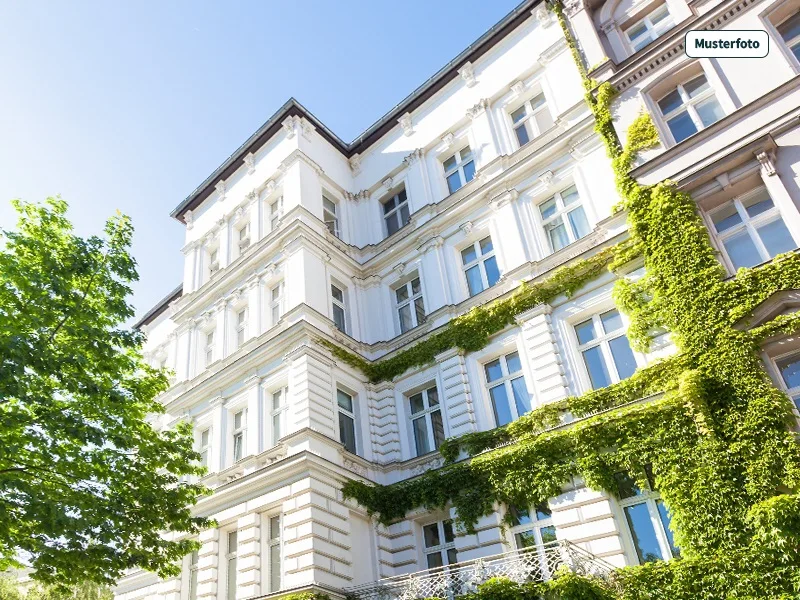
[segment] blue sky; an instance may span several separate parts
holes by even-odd
[[[167,214],[292,95],[343,139],[349,142],[511,10],[520,0],[304,1],[170,2],[49,2],[0,0],[0,226],[8,228],[16,221],[9,199],[39,200],[58,193],[71,204],[71,218],[82,235],[100,231],[104,220],[118,209],[132,217],[136,231],[133,253],[139,263],[140,281],[135,287],[133,302],[140,316],[182,280],[183,226]]]

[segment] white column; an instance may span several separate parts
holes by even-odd
[[[601,62],[605,55],[605,51],[603,47],[591,16],[586,7],[586,0],[571,0],[565,3],[564,10],[574,35],[587,63],[585,68],[589,69]]]
[[[261,287],[259,277],[254,275],[247,280],[247,288],[248,318],[249,322],[248,333],[248,337],[257,337],[263,332],[262,315],[263,311],[262,302]]]
[[[489,101],[486,99],[481,99],[474,106],[467,110],[467,115],[472,121],[472,128],[473,139],[478,143],[478,169],[482,168],[493,160],[498,156],[500,145],[493,125],[489,109]]]
[[[261,529],[260,524],[261,514],[252,512],[238,519],[237,524],[238,533],[237,566],[237,582],[236,599],[241,600],[261,595]]]
[[[247,397],[247,416],[246,455],[255,455],[259,453],[265,445],[262,440],[264,427],[263,403],[261,393],[261,380],[258,376],[254,375],[244,381]]]
[[[201,546],[198,552],[198,575],[197,579],[198,583],[197,595],[198,599],[216,600],[217,596],[217,588],[219,576],[219,529],[210,529],[200,532],[199,539]]]
[[[375,385],[367,384],[367,393],[370,421],[369,433],[371,440],[373,454],[376,462],[384,464],[396,461],[402,460],[400,444],[397,412],[394,387],[390,381]]]
[[[500,254],[502,259],[501,266],[502,273],[512,270],[527,261],[527,254],[520,224],[518,220],[515,208],[515,202],[520,193],[515,189],[505,191],[491,199],[489,204],[494,213],[491,222],[495,226],[491,227],[493,243],[496,253]]]
[[[800,215],[796,206],[777,173],[776,158],[773,151],[764,150],[754,153],[760,164],[760,174],[762,181],[774,203],[778,207],[785,222],[796,242],[800,242]]]
[[[436,362],[439,366],[443,388],[442,392],[449,430],[449,436],[454,437],[473,432],[477,430],[475,414],[464,357],[461,351],[457,349],[452,349],[436,356]]]
[[[230,225],[229,221],[226,219],[220,219],[217,224],[219,231],[219,244],[218,257],[220,268],[225,268],[232,260]]]
[[[442,306],[452,303],[452,297],[450,292],[448,275],[442,251],[444,241],[441,236],[434,236],[423,243],[418,249],[422,255],[419,266],[423,276],[423,283],[430,306],[426,306],[426,312],[430,313]]]
[[[225,454],[226,431],[225,430],[226,424],[224,400],[221,396],[217,396],[209,402],[211,413],[211,429],[209,459],[209,472],[216,472],[220,471],[224,468]]]
[[[335,364],[314,348],[303,345],[284,356],[284,363],[289,365],[289,399],[287,433],[291,433],[307,427],[337,440],[334,410],[334,386],[331,372]]]
[[[245,210],[249,211],[250,232],[251,244],[254,244],[260,240],[263,236],[262,227],[263,229],[263,218],[262,209],[263,203],[258,200],[259,196],[257,192],[253,191],[248,194],[248,203]]]
[[[186,245],[183,250],[184,258],[184,271],[183,280],[184,294],[190,293],[197,289],[200,285],[199,281],[196,277],[198,268],[199,248],[200,243],[196,240]]]
[[[224,298],[217,301],[214,305],[215,316],[216,320],[215,331],[215,337],[214,341],[215,347],[214,351],[215,359],[219,360],[224,359],[227,355],[228,342],[227,341],[227,308],[228,304],[227,299]]]
[[[521,328],[523,341],[533,377],[533,385],[538,403],[541,405],[567,397],[569,393],[561,359],[552,328],[551,319],[552,306],[546,304],[542,304],[515,317]]]

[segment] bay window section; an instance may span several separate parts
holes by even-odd
[[[520,107],[511,113],[511,118],[515,134],[520,147],[524,146],[532,139],[540,135],[551,128],[555,124],[549,110],[543,92],[539,94],[528,100]]]
[[[642,489],[628,474],[620,472],[615,474],[620,505],[624,513],[635,551],[640,564],[661,560],[667,560],[681,555],[675,543],[673,533],[670,528],[670,516],[652,482],[652,477],[648,477],[650,482],[646,489]]]
[[[410,409],[412,427],[414,438],[416,456],[420,456],[438,449],[445,438],[445,434],[437,388],[434,386],[408,397]]]
[[[724,111],[717,100],[713,90],[704,74],[700,74],[678,85],[671,91],[661,98],[657,103],[663,118],[677,144],[701,130],[711,125],[725,116]]]
[[[398,316],[401,332],[403,333],[425,322],[426,318],[423,298],[421,288],[420,277],[415,277],[414,279],[395,288],[396,309]]]
[[[410,211],[408,203],[406,190],[404,188],[383,202],[383,216],[386,227],[386,236],[390,236],[410,222]]]
[[[470,296],[473,296],[494,285],[498,282],[500,275],[495,256],[492,240],[488,236],[461,250],[462,261]]]
[[[449,191],[452,194],[472,180],[475,174],[475,170],[474,159],[470,147],[466,146],[452,155],[443,162],[443,166]]]
[[[674,22],[665,3],[629,27],[625,29],[626,36],[635,53],[648,45],[666,32],[674,26]]]
[[[576,187],[573,185],[558,193],[539,205],[539,210],[542,220],[542,224],[547,236],[553,253],[576,241],[589,233],[589,224]]]
[[[527,389],[523,375],[520,357],[518,352],[513,352],[485,364],[484,369],[495,420],[496,426],[499,427],[517,419],[531,410],[531,397]]]
[[[594,390],[602,388],[630,377],[635,371],[637,364],[626,335],[621,315],[616,308],[597,315],[576,325],[575,330],[578,339],[579,349]]]
[[[352,395],[337,388],[337,400],[338,414],[339,434],[340,440],[346,450],[357,455],[356,430],[356,426],[354,400]]]
[[[458,562],[457,552],[455,548],[455,536],[452,520],[445,520],[424,526],[423,531],[424,551],[428,568],[436,568],[454,564]]]

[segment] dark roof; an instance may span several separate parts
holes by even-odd
[[[180,297],[181,297],[183,290],[183,286],[182,284],[177,287],[160,301],[143,316],[133,327],[135,329],[139,329],[143,326],[148,324],[154,320],[168,308],[169,304]]]
[[[171,212],[171,216],[182,222],[187,211],[196,208],[213,192],[216,182],[229,178],[243,163],[245,156],[258,150],[281,128],[281,124],[287,117],[296,116],[306,117],[323,137],[347,157],[363,152],[395,126],[399,117],[414,110],[445,86],[464,64],[478,59],[528,18],[530,9],[543,0],[524,0],[519,5],[468,47],[350,143],[344,142],[295,99],[291,98],[277,111],[202,183]]]

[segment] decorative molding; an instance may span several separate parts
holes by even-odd
[[[419,160],[421,160],[424,153],[421,148],[417,148],[407,155],[402,161],[409,167],[414,164]]]
[[[515,200],[519,197],[519,191],[514,188],[505,191],[495,196],[489,201],[489,205],[492,210],[497,211],[501,209],[504,206]]]
[[[730,186],[730,181],[729,177],[727,173],[722,173],[715,177],[716,182],[721,186],[723,190],[727,190]]]
[[[275,181],[273,180],[268,180],[265,185],[264,187],[264,191],[266,196],[270,196],[275,191],[276,185]]]
[[[398,123],[399,123],[402,129],[405,136],[411,136],[414,132],[412,120],[412,115],[407,112],[398,119]]]
[[[585,0],[563,0],[563,6],[564,10],[568,17],[572,17],[579,12],[585,8]]]
[[[473,64],[471,62],[467,62],[458,69],[458,72],[463,80],[465,81],[467,87],[472,87],[478,83],[475,77]]]
[[[349,164],[351,171],[354,175],[358,175],[361,171],[361,155],[357,153],[351,156],[349,160]]]
[[[418,248],[422,253],[426,253],[431,250],[434,250],[444,245],[445,239],[437,233],[433,233],[430,237],[426,238],[418,247]]]
[[[294,138],[296,132],[295,129],[295,119],[298,117],[287,117],[282,123],[282,127],[285,133],[287,138],[290,139]]]
[[[466,111],[466,115],[473,120],[475,119],[485,112],[489,105],[489,101],[484,98],[477,103]]]
[[[561,37],[549,47],[543,51],[537,59],[540,65],[544,66],[551,62],[556,57],[562,52],[567,49],[567,43],[565,37]]]
[[[449,149],[453,144],[455,139],[455,135],[451,132],[449,132],[446,134],[441,138],[444,145],[444,149]]]
[[[524,81],[517,81],[511,85],[510,88],[512,92],[516,97],[521,96],[524,92],[526,87]]]
[[[368,477],[368,469],[363,465],[351,459],[344,457],[343,460],[343,467],[363,477]]]
[[[219,196],[219,200],[224,200],[226,197],[227,190],[226,186],[226,182],[220,179],[215,185],[215,189]]]
[[[776,174],[775,159],[775,154],[771,151],[763,150],[755,153],[755,156],[760,165],[762,174],[768,177]]]
[[[474,225],[472,221],[466,221],[466,222],[460,225],[459,228],[463,231],[465,235],[469,235],[473,229]]]
[[[549,187],[554,183],[555,177],[551,170],[547,170],[539,175],[538,179],[545,187]]]
[[[534,17],[538,21],[539,25],[545,28],[553,23],[553,18],[551,12],[546,8],[544,4],[540,4],[539,6],[531,11],[531,13]]]
[[[412,476],[416,476],[421,475],[429,470],[438,469],[444,466],[444,457],[438,457],[428,461],[417,465],[411,469]]]
[[[392,188],[393,182],[393,181],[392,177],[387,177],[384,181],[383,179],[382,186],[386,189],[384,190],[388,191]]]
[[[402,275],[406,268],[406,264],[402,262],[394,266],[393,270],[398,276]]]
[[[248,174],[253,174],[255,171],[255,158],[252,153],[248,153],[244,158],[244,164],[246,165]]]
[[[186,225],[187,230],[189,230],[193,229],[194,223],[194,216],[192,211],[191,210],[187,210],[184,214],[184,221]]]
[[[304,117],[299,119],[300,123],[302,135],[306,140],[311,141],[311,135],[317,128],[309,121]]]

